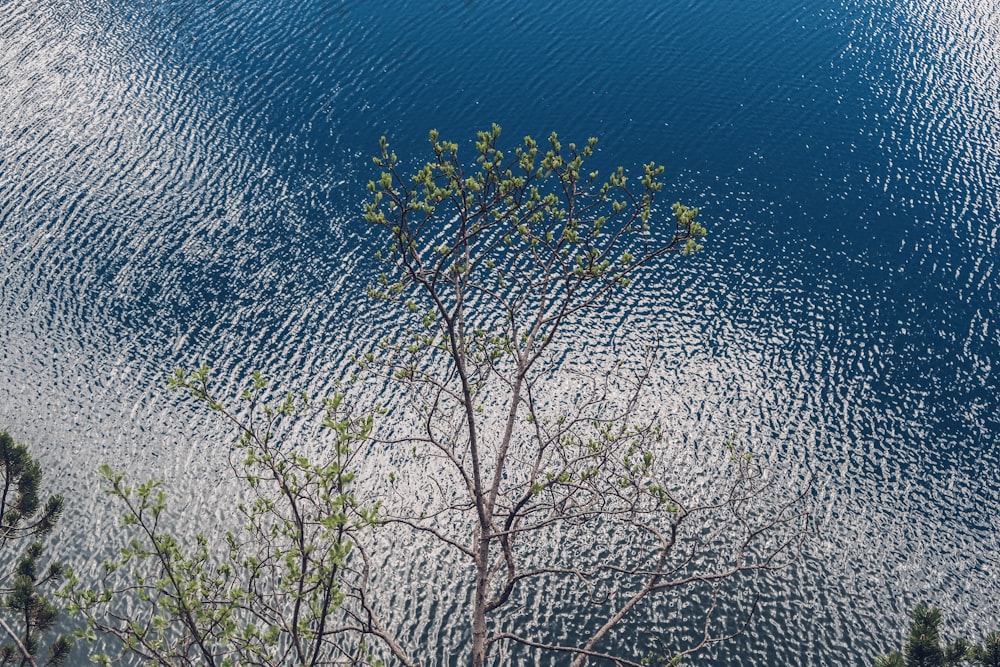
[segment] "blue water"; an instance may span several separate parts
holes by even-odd
[[[593,323],[595,341],[618,331],[658,332],[670,341],[657,382],[669,428],[694,442],[717,443],[735,430],[793,480],[816,474],[820,529],[801,566],[770,583],[760,618],[746,636],[702,654],[696,665],[859,665],[899,642],[908,609],[923,599],[942,605],[950,629],[976,637],[999,626],[1000,430],[997,257],[1000,210],[1000,5],[974,0],[594,2],[221,1],[0,0],[0,425],[38,452],[53,486],[75,500],[55,546],[80,570],[116,518],[96,493],[99,462],[167,477],[195,524],[225,514],[217,489],[225,475],[226,430],[163,392],[170,369],[209,360],[232,383],[257,367],[318,393],[331,388],[357,352],[393,325],[362,291],[373,274],[375,239],[359,215],[379,135],[386,134],[401,157],[422,154],[431,127],[459,142],[497,121],[509,140],[557,131],[566,139],[601,138],[597,166],[667,164],[668,198],[699,206],[711,233],[704,254],[674,264]],[[436,621],[415,628],[433,657],[462,639],[439,608]],[[413,597],[397,601],[423,610],[429,603]]]

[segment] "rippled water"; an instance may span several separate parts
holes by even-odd
[[[668,426],[691,441],[715,443],[734,430],[796,477],[815,472],[822,496],[821,533],[801,566],[768,592],[763,613],[750,634],[701,656],[703,664],[866,664],[872,654],[898,643],[908,608],[924,599],[940,602],[952,629],[974,636],[1000,626],[998,540],[1000,528],[997,280],[1000,174],[1000,5],[971,0],[709,2],[455,2],[100,0],[0,0],[0,425],[40,454],[53,485],[72,498],[71,515],[55,543],[79,569],[113,519],[97,495],[96,466],[103,461],[165,476],[200,522],[224,476],[225,430],[163,393],[171,368],[208,360],[233,382],[257,366],[320,393],[342,375],[350,356],[391,325],[361,295],[373,271],[371,236],[358,215],[378,135],[388,134],[402,157],[422,150],[428,128],[458,141],[497,121],[511,140],[526,133],[601,138],[600,165],[664,162],[671,178],[669,198],[700,206],[711,233],[706,252],[661,274],[594,324],[596,340],[613,327],[664,334],[670,344],[657,385]],[[434,608],[435,622],[413,628],[430,646],[452,646],[461,638]],[[437,603],[415,597],[401,600],[421,611]]]

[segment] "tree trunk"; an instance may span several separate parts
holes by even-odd
[[[486,641],[487,637],[486,618],[486,611],[488,592],[488,577],[490,536],[488,527],[479,527],[476,549],[476,585],[472,623],[472,667],[486,667]]]

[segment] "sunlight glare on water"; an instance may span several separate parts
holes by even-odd
[[[228,431],[164,389],[170,370],[207,361],[233,386],[256,367],[319,395],[347,374],[351,357],[397,329],[393,314],[364,299],[379,240],[359,217],[372,155],[384,133],[403,159],[423,159],[429,128],[459,143],[497,121],[511,144],[525,134],[600,138],[597,168],[661,161],[668,167],[667,199],[699,206],[710,233],[704,254],[664,263],[617,305],[588,319],[579,334],[596,351],[627,355],[653,339],[662,345],[652,395],[674,445],[702,462],[734,432],[794,483],[815,476],[819,531],[797,568],[767,582],[761,615],[747,635],[704,652],[697,665],[869,665],[874,654],[900,645],[907,612],[920,600],[942,605],[950,631],[976,638],[997,627],[1000,434],[997,262],[1000,216],[1000,6],[971,0],[851,0],[766,3],[563,2],[528,7],[509,2],[212,1],[7,0],[0,16],[0,326],[0,425],[39,454],[51,484],[70,499],[69,515],[53,544],[76,569],[92,569],[101,534],[118,520],[97,493],[99,463],[165,477],[192,526],[226,520]],[[389,554],[401,564],[385,582],[408,634],[427,648],[427,664],[445,664],[466,640],[457,619],[467,590],[428,595],[423,582],[447,580],[453,564],[440,554],[399,542]],[[532,622],[562,633],[567,609],[527,597]],[[673,634],[669,610],[660,610],[664,636]],[[712,479],[691,469],[693,488]]]

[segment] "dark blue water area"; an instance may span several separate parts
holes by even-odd
[[[90,498],[98,486],[94,468],[108,459],[139,473],[154,471],[208,507],[222,506],[215,489],[225,468],[213,443],[229,435],[164,392],[165,376],[173,367],[209,361],[230,382],[258,367],[320,394],[346,373],[352,355],[395,330],[392,316],[365,300],[363,290],[380,269],[372,255],[382,241],[360,218],[380,135],[410,165],[428,157],[426,134],[433,127],[468,151],[475,132],[499,122],[507,145],[556,130],[564,141],[600,138],[594,166],[603,171],[656,161],[667,166],[663,213],[674,199],[699,207],[710,234],[703,254],[664,265],[614,307],[592,320],[596,340],[647,333],[669,341],[657,382],[670,428],[692,440],[717,443],[735,430],[793,480],[815,474],[819,531],[800,566],[768,582],[761,617],[746,636],[707,650],[694,664],[861,665],[899,642],[908,610],[921,599],[940,603],[952,630],[976,637],[997,626],[1000,430],[997,256],[1000,206],[1000,7],[971,0],[608,2],[205,1],[0,0],[0,332],[0,425],[38,451],[54,483],[69,497]],[[99,499],[74,504],[75,525],[55,539],[82,568],[101,528],[114,522]],[[412,634],[426,638],[429,664],[444,663],[463,635],[448,607]],[[552,610],[536,609],[536,618],[560,622]],[[400,599],[415,610],[438,603]]]

